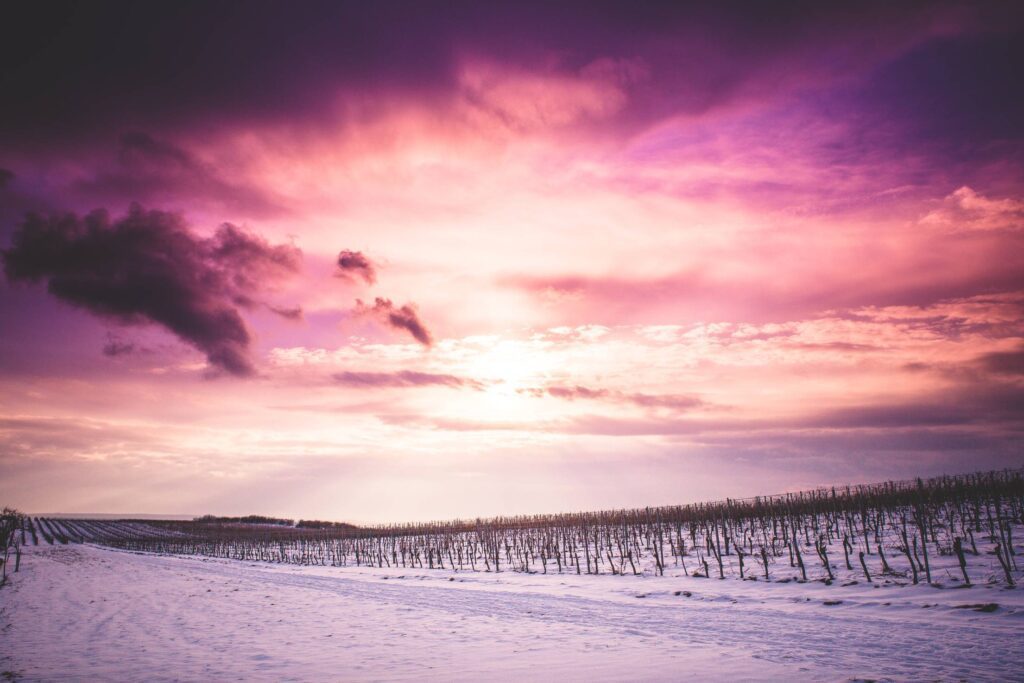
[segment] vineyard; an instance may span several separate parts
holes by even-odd
[[[637,575],[687,575],[691,577],[789,582],[862,580],[867,582],[948,584],[997,583],[1013,587],[1021,577],[1014,544],[1024,524],[1024,472],[1002,471],[798,492],[783,495],[658,508],[367,527],[318,522],[295,525],[269,517],[257,524],[210,517],[189,521],[94,520],[21,517],[19,531],[21,544],[93,543],[126,550],[288,564],[449,570],[453,571]]]
[[[5,509],[0,527],[6,583],[0,590],[0,672],[33,680],[480,680],[499,670],[513,677],[576,680],[584,670],[591,680],[678,680],[679,670],[703,680],[1017,680],[1023,604],[1020,537],[1024,530],[1024,471],[1000,471],[658,508],[363,527],[334,522],[256,516],[196,518],[190,521],[29,516]],[[55,642],[62,644],[56,656],[32,657]]]
[[[115,545],[121,541],[172,538],[181,534],[177,531],[161,527],[149,522],[126,520],[101,520],[34,517],[28,516],[18,516],[15,526],[12,542],[24,546],[53,545],[67,545],[73,543],[95,543],[103,545]]]

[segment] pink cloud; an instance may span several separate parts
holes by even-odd
[[[525,389],[524,392],[536,396],[548,396],[570,401],[579,400],[592,400],[616,403],[629,404],[645,408],[666,408],[676,410],[687,410],[704,406],[704,401],[694,396],[674,394],[656,395],[641,393],[628,393],[601,388],[595,389],[577,385],[573,386],[563,386],[555,385],[542,388]]]
[[[941,207],[930,212],[921,219],[921,224],[938,227],[952,232],[998,230],[1024,230],[1024,202],[1011,198],[991,199],[980,194],[968,186],[962,186],[944,198]]]
[[[407,304],[397,308],[389,299],[377,297],[372,306],[368,306],[358,299],[355,311],[359,315],[369,315],[382,321],[394,328],[405,330],[418,342],[426,347],[430,347],[433,342],[432,336],[419,317],[418,313],[413,305]]]
[[[345,249],[340,252],[337,258],[337,265],[339,270],[338,275],[349,279],[358,278],[371,285],[376,283],[377,275],[377,267],[368,257],[361,252]]]
[[[332,377],[335,382],[342,386],[357,388],[384,388],[431,386],[465,387],[481,390],[485,385],[478,380],[463,378],[448,374],[421,372],[405,370],[394,372],[372,372],[350,371],[335,373]]]
[[[650,71],[640,59],[619,60],[603,58],[585,66],[577,73],[566,73],[553,69],[549,72],[523,71],[492,63],[468,62],[462,66],[459,76],[459,85],[464,99],[470,109],[513,129],[522,130],[563,127],[583,119],[598,120],[617,114],[627,103],[627,87],[645,78]]]

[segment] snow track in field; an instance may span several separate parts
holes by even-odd
[[[1017,649],[1024,640],[1024,592],[992,586],[939,589],[928,586],[835,585],[725,581],[687,577],[637,577],[501,574],[391,569],[304,567],[124,553],[87,545],[31,547],[13,584],[1,591],[0,671],[14,671],[28,680],[683,680],[843,680],[854,678],[1007,680],[1020,677]],[[995,612],[979,612],[955,605],[998,603]]]

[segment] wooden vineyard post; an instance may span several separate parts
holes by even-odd
[[[865,559],[865,554],[862,550],[859,553],[859,558],[863,571],[868,582],[872,582],[872,579],[867,567]]]
[[[966,561],[962,545],[962,540],[960,537],[956,537],[953,543],[953,547],[958,559],[959,564],[965,581],[965,585],[972,586],[966,569]]]

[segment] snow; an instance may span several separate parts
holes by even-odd
[[[493,573],[391,568],[298,566],[124,552],[87,544],[25,547],[21,570],[0,593],[0,668],[26,680],[260,681],[483,680],[755,680],[944,679],[995,680],[1020,679],[1019,650],[1024,638],[1024,592],[986,581],[991,558],[971,558],[976,586],[965,588],[951,581],[950,558],[936,558],[933,570],[946,587],[858,581],[839,558],[835,584],[693,578],[672,567],[662,576]],[[993,612],[957,606],[998,604]],[[787,566],[772,578],[795,575]]]

